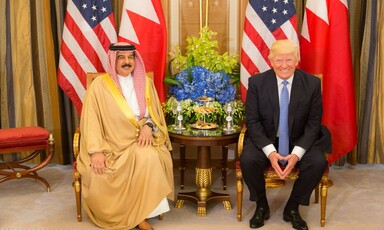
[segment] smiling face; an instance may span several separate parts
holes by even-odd
[[[116,65],[115,63],[116,73],[119,75],[125,77],[129,75],[134,70],[135,66],[135,56],[134,52],[124,52],[118,51],[116,55]]]
[[[298,61],[296,55],[293,53],[290,53],[286,54],[278,54],[273,57],[270,61],[273,68],[276,74],[276,75],[282,79],[287,79],[293,75],[295,71]]]
[[[268,57],[275,72],[277,76],[283,79],[287,79],[293,75],[295,71],[297,65],[299,61],[299,53],[298,46],[290,40],[277,40],[272,46]]]

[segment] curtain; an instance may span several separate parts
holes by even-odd
[[[62,162],[62,143],[60,130],[60,126],[58,89],[56,79],[56,73],[55,55],[51,22],[50,0],[32,0],[28,1],[20,0],[5,0],[1,1],[0,12],[2,19],[0,48],[1,64],[6,63],[0,66],[1,78],[1,128],[31,126],[40,126],[44,127],[54,135],[56,144],[57,153],[54,157],[54,161],[58,162]]]

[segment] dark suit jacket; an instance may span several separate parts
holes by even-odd
[[[303,71],[296,69],[293,80],[290,94],[289,113],[290,144],[294,146],[296,145],[308,150],[311,148],[314,143],[321,135],[321,125],[323,110],[322,104],[321,85],[320,79]],[[279,123],[279,104],[277,78],[275,73],[272,69],[249,78],[248,90],[246,99],[245,108],[247,131],[247,136],[246,140],[251,141],[259,150],[269,144],[274,144],[277,135]]]

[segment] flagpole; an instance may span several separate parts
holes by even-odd
[[[200,30],[201,32],[202,26],[202,0],[199,0],[199,16]]]
[[[208,24],[208,7],[209,3],[208,5],[209,1],[210,0],[206,0],[206,18],[205,25],[207,28]]]

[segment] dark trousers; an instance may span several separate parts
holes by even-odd
[[[316,187],[320,181],[323,174],[328,164],[324,154],[320,149],[313,149],[315,148],[307,150],[301,160],[297,162],[296,167],[300,170],[298,177],[295,181],[292,189],[290,199],[298,204],[305,205],[309,205],[310,196],[312,192]],[[266,197],[266,192],[264,174],[264,169],[270,165],[270,161],[261,150],[251,143],[250,139],[246,135],[244,142],[243,152],[240,158],[240,162],[243,178],[250,192],[250,201],[257,201]]]

